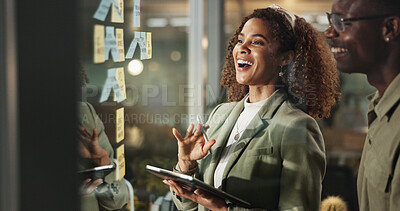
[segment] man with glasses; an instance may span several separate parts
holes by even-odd
[[[365,73],[371,85],[377,88],[377,92],[371,96],[368,114],[368,133],[365,142],[359,169],[357,185],[360,210],[392,211],[400,209],[400,105],[400,16],[400,0],[333,0],[332,13],[328,13],[329,27],[324,34],[330,41],[332,51],[337,62],[337,66],[340,71],[346,73]]]

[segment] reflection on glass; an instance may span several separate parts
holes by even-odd
[[[124,4],[123,22],[111,22],[111,9],[103,22],[93,18],[101,0],[86,0],[81,2],[82,7],[80,17],[80,50],[82,63],[86,70],[90,83],[85,87],[81,100],[89,102],[96,111],[105,128],[105,133],[111,138],[116,117],[114,112],[119,108],[124,107],[125,139],[121,142],[125,144],[126,173],[125,177],[133,185],[135,192],[135,210],[149,210],[162,205],[169,189],[157,178],[149,176],[145,171],[145,165],[150,164],[169,169],[177,162],[176,142],[171,133],[172,126],[183,132],[189,123],[188,109],[190,105],[186,96],[194,93],[188,84],[188,28],[191,21],[188,14],[189,0],[140,0],[140,27],[134,27],[133,9],[135,1],[118,0]],[[121,62],[109,60],[99,64],[93,62],[94,36],[95,24],[101,27],[112,26],[123,30],[123,44],[126,53],[136,32],[152,32],[152,59],[140,60],[140,47],[136,48],[132,58]],[[349,149],[353,152],[357,152],[359,146],[353,143],[363,139],[364,134],[352,131],[339,132],[334,120],[335,112],[331,121],[320,122],[321,127],[327,147],[329,162],[336,163],[339,159],[343,160],[344,153],[335,153],[330,151],[345,151]],[[241,1],[235,0],[225,0],[225,14],[221,14],[225,20],[223,24],[224,35],[223,46],[234,31],[243,16],[252,12],[253,8],[260,8],[277,2],[252,0]],[[331,2],[322,0],[310,1],[300,0],[280,5],[306,18],[321,32],[327,28],[325,17],[325,12],[330,10]],[[108,68],[124,68],[127,99],[121,103],[114,102],[111,96],[105,103],[99,103],[100,96],[106,79]],[[343,80],[344,94],[348,93],[360,99],[372,90],[365,86],[356,93],[351,93],[353,89],[346,86],[360,80]],[[357,153],[344,158],[344,163],[354,169],[357,165]],[[350,105],[360,107],[361,113],[365,113],[366,101]],[[204,37],[202,47],[210,48],[212,44],[208,37]],[[207,90],[212,93],[214,99],[219,99],[219,90]],[[110,138],[111,145],[114,150],[119,146]],[[101,56],[101,44],[97,55]],[[209,71],[221,71],[215,68]],[[346,134],[339,137],[338,134]]]

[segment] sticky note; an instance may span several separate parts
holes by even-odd
[[[125,55],[124,57],[125,53],[124,48],[123,29],[117,28],[116,31],[116,41],[119,54],[119,58],[121,59],[117,60],[115,60],[113,61],[120,62],[125,61]]]
[[[125,175],[125,160],[124,145],[120,145],[116,150],[117,165],[116,172],[116,180],[121,180]]]
[[[147,59],[151,59],[152,57],[152,37],[151,32],[147,32],[146,42],[147,44],[146,51],[147,49]]]
[[[94,42],[93,47],[94,45],[93,57],[94,63],[104,63],[105,61],[104,47],[105,39],[105,27],[102,25],[94,25],[94,33],[93,40]]]
[[[147,56],[147,41],[146,43],[147,36],[146,32],[136,32],[135,31],[133,40],[132,40],[129,48],[125,57],[127,59],[131,59],[133,56],[136,49],[136,46],[139,45],[140,49],[140,58],[141,60],[149,58]]]
[[[115,68],[110,68],[112,69],[108,69],[108,75],[103,87],[100,99],[100,103],[105,102],[108,98],[114,85],[114,81],[112,78],[115,77]],[[117,84],[118,82],[115,79],[115,81]]]
[[[117,68],[116,71],[116,78],[119,86],[122,92],[122,94],[125,100],[127,98],[126,93],[126,87],[125,82],[124,69],[122,66],[121,68]],[[115,92],[114,95],[114,101],[118,100],[117,99]]]
[[[115,93],[118,104],[119,103],[125,100],[124,95],[119,84],[117,80],[116,73],[117,69],[115,68],[109,68],[108,71],[107,78],[104,84],[99,103],[105,102],[109,97],[112,89],[114,93]]]
[[[123,19],[123,17],[118,7],[119,7],[116,0],[101,0],[101,1],[94,15],[93,14],[93,18],[98,19],[96,20],[104,21],[109,11],[110,6],[113,5],[116,10],[117,14]]]
[[[136,27],[140,27],[140,0],[134,0],[133,13],[133,26]]]
[[[140,32],[140,41],[138,43],[140,47],[141,52],[140,57],[141,60],[147,59],[147,43],[146,41],[147,37],[146,32]]]
[[[127,53],[125,57],[127,59],[131,59],[133,56],[136,49],[136,48],[138,41],[138,37],[140,37],[140,32],[134,32],[134,36],[132,40],[129,48],[128,49]]]
[[[124,107],[123,107],[116,110],[116,143],[118,143],[124,139]]]
[[[119,61],[120,59],[120,55],[117,44],[116,39],[114,33],[114,27],[112,26],[106,26],[105,29],[105,52],[105,60],[108,60],[110,52],[113,59],[113,61]]]
[[[136,49],[136,46],[139,45],[140,49],[140,59],[142,60],[151,58],[152,53],[151,40],[151,33],[149,34],[146,32],[136,32],[135,31],[133,40],[132,40],[129,48],[125,57],[127,59],[131,59],[133,56]],[[147,38],[149,38],[149,41],[147,41]],[[147,48],[150,47],[150,49]]]
[[[123,16],[124,18],[124,0],[116,0],[116,2],[118,6],[119,12],[118,12],[116,7],[112,7],[111,18],[111,22],[116,23],[123,23],[124,21]]]

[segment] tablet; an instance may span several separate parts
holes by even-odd
[[[171,171],[153,166],[149,165],[146,165],[146,171],[147,171],[155,175],[164,179],[170,179],[175,181],[181,185],[184,188],[190,191],[194,191],[196,189],[200,189],[217,196],[223,199],[227,200],[233,204],[243,207],[250,208],[250,203],[223,191],[212,186],[207,184],[200,180],[191,176]]]
[[[91,178],[92,180],[93,181],[100,178],[104,179],[104,177],[111,173],[113,170],[114,172],[115,166],[113,165],[104,165],[106,166],[101,166],[88,169],[80,171],[78,171],[79,176],[81,180],[84,180],[88,178]]]

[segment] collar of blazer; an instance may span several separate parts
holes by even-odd
[[[287,92],[282,88],[275,91],[269,98],[260,110],[251,121],[240,138],[230,158],[229,159],[222,178],[226,178],[226,177],[241,153],[245,148],[245,147],[254,137],[257,133],[269,125],[269,120],[271,120],[278,109],[287,98]],[[213,175],[218,162],[224,147],[235,124],[237,119],[244,108],[244,97],[241,101],[228,104],[226,108],[220,110],[225,114],[219,114],[216,111],[215,118],[225,118],[225,122],[223,119],[216,120],[220,125],[211,126],[217,128],[221,127],[216,139],[217,140],[216,144],[212,148],[213,152],[210,167],[209,175],[204,175],[204,181],[209,184],[213,184]]]

